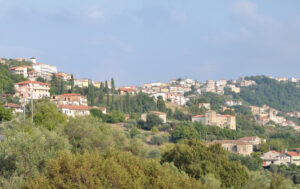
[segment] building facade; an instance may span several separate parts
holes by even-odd
[[[57,73],[57,67],[55,66],[50,65],[42,63],[36,63],[38,64],[34,64],[33,67],[34,70],[40,73],[41,77],[45,79],[46,80],[50,81],[52,77],[52,75]]]
[[[23,98],[23,103],[27,104],[30,99],[34,99],[49,98],[50,96],[50,91],[49,93],[50,88],[49,84],[41,82],[35,81],[25,81],[17,83],[16,82],[15,87],[16,91],[15,96],[19,97],[22,101]]]
[[[210,125],[217,126],[221,128],[225,128],[228,127],[229,129],[236,130],[236,117],[231,115],[224,115],[218,114],[214,111],[208,111],[204,114],[206,115],[197,115],[192,117],[192,121],[195,122],[200,122],[205,125]]]

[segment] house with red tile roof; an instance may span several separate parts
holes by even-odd
[[[296,164],[298,167],[300,164],[300,154],[299,150],[297,151],[292,151],[286,152],[286,156],[287,154],[290,158],[290,164]]]
[[[18,104],[12,103],[8,103],[4,105],[5,108],[10,109],[11,109],[13,113],[22,113],[23,111],[22,106]]]
[[[56,75],[57,78],[60,78],[65,81],[69,81],[71,79],[71,75],[64,72],[58,72]]]
[[[84,106],[80,105],[82,106],[66,105],[62,105],[57,107],[62,111],[62,113],[67,115],[68,116],[73,116],[71,117],[80,116],[86,116],[90,115],[90,110],[93,108],[88,106]]]
[[[87,106],[88,105],[87,98],[84,96],[78,93],[65,93],[67,94],[63,94],[54,96],[51,97],[51,101],[57,104],[58,106],[63,105],[83,106]]]
[[[50,96],[50,85],[47,83],[40,82],[36,81],[25,81],[17,83],[14,86],[16,91],[15,96],[19,97],[23,103],[27,104],[30,99],[34,99],[49,98]]]
[[[122,87],[124,88],[119,88],[119,91],[120,95],[124,95],[129,94],[133,95],[137,93],[137,90],[132,87]]]
[[[271,165],[271,164],[278,165],[290,165],[291,160],[290,155],[289,157],[286,153],[282,153],[272,150],[265,153],[260,157],[263,161],[263,167],[267,167]]]
[[[9,69],[11,74],[14,74],[21,75],[25,78],[27,78],[27,67],[25,66],[16,66],[18,67],[13,67]]]

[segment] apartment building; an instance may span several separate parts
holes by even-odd
[[[50,91],[49,93],[50,88],[49,84],[41,82],[35,81],[24,81],[15,84],[15,89],[16,91],[15,96],[19,97],[19,98],[23,99],[23,103],[27,104],[30,99],[34,99],[49,98],[50,96]]]
[[[45,79],[46,80],[50,81],[52,77],[52,75],[57,73],[57,67],[55,66],[50,65],[42,63],[36,63],[38,64],[33,64],[33,69],[41,74],[41,77]]]

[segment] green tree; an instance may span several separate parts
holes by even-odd
[[[183,139],[195,139],[200,138],[200,137],[196,129],[193,127],[186,125],[177,125],[173,132],[171,133],[171,137],[172,141],[176,142]]]
[[[108,82],[106,80],[105,83],[104,92],[109,93],[109,91]]]
[[[111,78],[111,93],[113,94],[117,91],[115,89],[115,85],[114,78]]]
[[[56,74],[52,74],[52,77],[50,83],[51,85],[50,90],[50,94],[53,95],[59,94],[59,85],[60,85],[58,80],[56,76]]]
[[[41,100],[34,101],[34,115],[33,120],[36,125],[42,127],[46,128],[50,130],[51,130],[55,129],[58,125],[62,124],[62,125],[66,124],[67,120],[66,116],[59,112],[55,104],[52,103],[48,100],[50,99],[39,99]],[[32,111],[27,111],[27,116],[31,116],[31,112]],[[28,110],[28,109],[32,110],[31,109],[28,104],[27,109]]]
[[[176,108],[176,109],[173,115],[173,118],[180,121],[185,121],[189,120],[189,117],[183,113],[183,112]]]
[[[192,177],[199,179],[204,176],[208,174],[213,174],[215,178],[221,181],[221,188],[228,188],[232,187],[237,188],[244,188],[249,178],[248,174],[247,169],[238,162],[230,162],[228,158],[225,150],[219,145],[214,145],[207,147],[199,141],[192,140],[194,141],[188,141],[184,144],[177,144],[170,150],[163,153],[161,161],[162,163],[167,162],[173,162],[176,167],[181,170],[185,172]]]
[[[194,179],[185,176],[173,170],[167,165],[161,165],[156,161],[152,160],[140,159],[127,152],[110,151],[103,155],[102,155],[97,152],[85,152],[82,154],[72,154],[66,151],[62,151],[58,153],[56,158],[49,161],[47,165],[45,173],[32,179],[28,179],[25,184],[25,188],[144,188],[148,189],[157,188],[203,188],[202,184]]]
[[[162,124],[163,120],[156,115],[151,113],[150,112],[147,116],[146,121],[146,127],[142,128],[144,129],[151,130],[152,127],[157,126]]]
[[[10,121],[12,118],[12,114],[11,110],[5,108],[1,103],[0,101],[0,122],[5,121]]]
[[[33,177],[39,174],[40,171],[43,171],[47,160],[55,157],[56,151],[61,150],[67,150],[71,149],[71,146],[66,138],[63,137],[52,131],[42,128],[37,128],[27,123],[23,124],[18,123],[13,125],[14,129],[6,129],[2,132],[5,132],[5,140],[0,143],[0,164],[5,163],[5,170],[1,165],[1,170],[0,181],[1,187],[8,188],[20,188],[21,182],[24,177]]]
[[[125,117],[123,113],[119,111],[115,111],[117,110],[113,111],[112,111],[108,118],[108,122],[112,123],[116,123],[123,122],[125,121]]]
[[[74,78],[73,74],[71,74],[71,78],[70,82],[71,88],[71,93],[75,92],[74,91],[74,84],[75,86]]]
[[[95,89],[94,85],[93,85],[91,80],[89,80],[88,87],[88,98],[90,106],[94,106],[95,102],[94,104],[95,98]]]
[[[272,178],[270,185],[270,189],[284,189],[286,188],[284,184],[284,177],[281,176],[275,173]]]
[[[158,110],[162,112],[166,112],[166,106],[164,101],[162,97],[160,95],[157,99],[157,106]]]

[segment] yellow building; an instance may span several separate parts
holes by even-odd
[[[96,88],[100,88],[101,84],[101,82],[95,82],[93,83]]]

